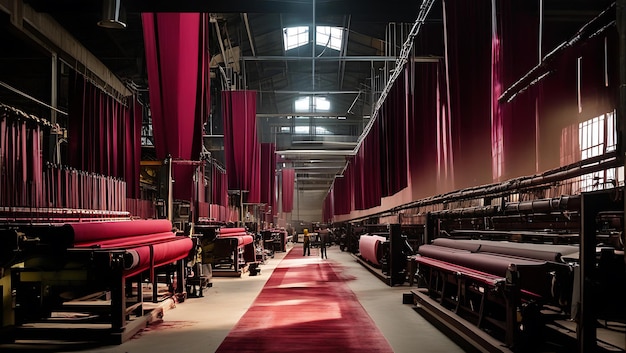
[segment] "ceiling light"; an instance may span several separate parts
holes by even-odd
[[[98,25],[105,28],[121,29],[126,28],[126,18],[125,9],[121,5],[121,0],[103,0],[102,20],[98,22]]]

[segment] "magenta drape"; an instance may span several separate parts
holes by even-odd
[[[126,110],[125,129],[125,153],[121,156],[125,163],[124,176],[126,183],[128,197],[137,199],[141,198],[140,189],[141,135],[143,107],[139,102],[137,97],[133,96],[130,102],[130,109]]]
[[[50,130],[51,126],[49,122],[24,113],[18,110],[0,103],[0,206],[46,207],[46,191],[43,176],[43,162],[41,142],[43,138],[45,130]]]
[[[352,210],[352,206],[353,194],[354,186],[352,182],[353,180],[353,169],[351,163],[345,170],[342,177],[335,178],[333,190],[334,192],[334,204],[333,206],[335,214],[338,215],[349,214]]]
[[[458,188],[489,183],[492,181],[491,162],[491,139],[490,135],[491,125],[490,107],[491,97],[491,39],[492,35],[491,16],[491,0],[472,0],[458,1],[444,0],[444,12],[447,36],[445,40],[449,95],[449,112],[453,141],[453,160],[455,184],[453,188]]]
[[[538,6],[536,2],[513,2],[505,0],[497,0],[495,18],[496,28],[493,32],[492,41],[492,145],[493,181],[500,181],[524,175],[536,174],[536,104],[533,93],[523,93],[513,102],[499,101],[499,98],[505,90],[532,69],[538,62],[538,31],[539,25]]]
[[[330,196],[334,200],[331,202],[333,215],[349,213],[351,209],[362,210],[378,206],[381,204],[382,192],[382,173],[380,172],[381,166],[381,141],[379,133],[379,128],[380,124],[374,123],[369,132],[364,138],[355,156],[350,159],[349,169],[350,173],[344,173],[343,182],[336,179]],[[350,204],[344,204],[348,202],[340,199],[348,195],[350,198]]]
[[[282,204],[282,213],[288,213],[292,212],[293,208],[294,185],[295,179],[295,170],[288,168],[286,169],[282,169],[281,173],[282,175],[281,182]]]
[[[139,180],[141,153],[141,129],[143,108],[134,96],[127,97],[128,107],[104,92],[78,73],[74,73],[73,77],[70,81],[70,96],[68,124],[69,166],[78,170],[118,178],[122,178],[126,181],[125,196],[132,198],[140,198]]]
[[[407,186],[407,164],[406,127],[407,112],[406,69],[397,79],[391,88],[385,101],[380,108],[377,120],[380,128],[380,168],[382,187],[382,197],[393,195]]]
[[[360,190],[356,189],[360,192],[363,199],[362,204],[363,210],[381,205],[382,189],[381,175],[375,171],[380,170],[380,142],[378,125],[374,124],[368,134],[365,138],[358,153],[358,157],[363,163],[361,164],[362,168],[358,172],[362,173],[362,178],[363,182],[361,186]]]
[[[199,160],[202,144],[202,126],[208,115],[208,52],[207,47],[208,15],[195,13],[143,13],[142,17],[147,69],[149,84],[153,131],[157,158],[164,159],[169,155],[175,160]],[[189,200],[192,196],[192,181],[195,170],[187,165],[174,163],[173,172],[175,177],[174,198]]]
[[[408,143],[408,157],[413,197],[421,198],[433,195],[445,190],[440,189],[439,184],[445,185],[446,177],[445,168],[447,161],[445,151],[450,149],[451,145],[446,143],[446,132],[438,130],[446,125],[439,122],[439,110],[446,107],[444,87],[444,68],[442,63],[422,63],[408,66],[415,78],[415,85],[412,90],[413,94],[409,98],[409,117],[407,125]],[[444,170],[444,173],[437,174],[439,170]]]
[[[245,202],[250,203],[258,203],[260,199],[260,146],[257,139],[256,122],[256,91],[222,91],[222,116],[224,124],[224,150],[228,180],[228,189],[247,191]]]
[[[130,156],[131,160],[135,160],[137,151],[135,145],[126,145],[126,141],[135,138],[135,124],[127,126],[132,131],[126,131],[126,122],[130,114],[134,115],[135,111],[127,111],[130,109],[97,87],[80,74],[74,72],[70,84],[68,119],[69,166],[84,171],[117,177],[124,177],[125,161],[125,156]]]
[[[214,164],[212,166],[212,171],[211,175],[212,179],[211,181],[212,185],[211,203],[217,205],[224,206],[228,206],[227,181],[227,176],[225,172]]]
[[[271,210],[275,207],[275,169],[276,163],[275,144],[271,143],[261,143],[261,178],[260,183],[261,189],[260,202],[266,205],[266,211]],[[270,217],[266,219],[267,223],[272,221],[271,213],[269,213]]]

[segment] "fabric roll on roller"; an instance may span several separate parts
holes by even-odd
[[[230,234],[243,235],[247,234],[247,232],[245,228],[220,228],[219,230],[219,234],[222,236],[227,236]]]
[[[421,245],[418,251],[421,256],[432,258],[501,277],[506,277],[508,268],[513,264],[519,275],[519,285],[525,293],[535,295],[544,298],[553,298],[559,294],[555,287],[563,276],[567,276],[569,272],[568,265],[542,260],[532,259],[500,254],[477,252],[473,253],[467,250],[457,249],[434,245]]]
[[[359,251],[362,257],[366,260],[376,265],[380,265],[380,261],[382,258],[382,248],[380,244],[387,241],[386,237],[375,235],[362,235],[359,240]]]
[[[72,246],[79,246],[82,244],[88,244],[104,240],[119,239],[159,233],[171,232],[172,228],[172,224],[169,220],[162,219],[158,220],[134,220],[106,222],[76,223],[69,223],[62,226],[60,231],[64,239],[70,242]]]
[[[238,247],[241,247],[245,245],[249,244],[253,242],[253,237],[250,235],[239,235],[225,236],[221,235],[217,238],[220,239],[230,239],[228,238],[237,239],[238,241]]]
[[[154,266],[158,267],[181,259],[187,257],[193,246],[193,242],[191,238],[182,236],[175,236],[169,241],[136,247],[128,250],[129,255],[132,256],[133,263],[137,264],[133,267],[129,268],[125,273],[126,276],[131,276],[149,269],[152,261],[150,256],[151,252],[150,248],[153,247],[153,254]]]
[[[127,250],[125,254],[124,255],[124,270],[128,271],[138,266],[140,262],[140,258],[139,253],[135,250],[130,249],[132,250]]]
[[[92,242],[85,243],[81,243],[76,246],[77,248],[90,247],[104,248],[121,247],[129,247],[135,245],[140,245],[153,243],[157,243],[163,241],[169,240],[175,237],[175,233],[171,232],[167,232],[152,234],[135,236],[127,238],[114,239],[100,240]]]
[[[518,269],[525,267],[537,267],[545,265],[546,261],[531,259],[527,259],[496,254],[484,253],[475,253],[465,250],[449,248],[435,245],[421,245],[418,251],[420,255],[433,258],[477,270],[495,275],[504,277],[510,265],[515,264]]]
[[[253,243],[254,239],[252,235],[248,234],[245,228],[221,228],[219,231],[218,238],[238,238],[238,248],[248,244]]]
[[[562,255],[570,255],[578,251],[578,246],[542,244],[518,243],[483,240],[449,239],[448,238],[437,238],[431,244],[444,247],[467,250],[471,252],[492,253],[508,255],[540,260],[556,262],[562,262]]]

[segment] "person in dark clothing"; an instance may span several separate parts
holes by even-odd
[[[320,248],[320,254],[322,259],[327,259],[327,244],[330,243],[330,233],[329,229],[319,230]]]
[[[308,229],[305,228],[303,231],[303,256],[310,256],[310,236],[308,232]]]

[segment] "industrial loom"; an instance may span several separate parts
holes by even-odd
[[[626,273],[624,264],[622,188],[560,198],[507,203],[489,210],[484,207],[445,212],[433,212],[428,216],[435,238],[418,247],[418,253],[408,259],[416,266],[417,289],[411,291],[417,310],[427,317],[444,325],[457,335],[463,335],[467,341],[491,351],[516,352],[542,351],[548,344],[558,351],[586,351],[582,344],[590,345],[598,352],[621,351],[626,324],[626,311],[622,299],[626,293]],[[460,227],[459,224],[469,224],[472,219],[490,224],[490,229]],[[511,230],[518,226],[520,218],[540,229]],[[613,340],[614,332],[622,339]]]
[[[203,251],[203,262],[211,265],[213,277],[239,277],[248,270],[249,263],[257,263],[254,237],[243,228],[222,228],[210,226],[198,225],[194,228],[200,237],[200,241]]]
[[[2,311],[13,318],[12,323],[4,328],[10,339],[59,339],[79,336],[84,340],[94,339],[120,343],[126,340],[146,325],[147,313],[151,311],[144,301],[145,296],[157,302],[182,291],[183,259],[188,257],[193,247],[191,238],[174,234],[169,220],[127,220],[123,221],[105,221],[82,223],[67,223],[56,225],[26,225],[3,229],[0,239],[3,249],[12,248],[12,258],[2,258],[3,263],[13,263],[6,271],[10,274],[11,306]],[[158,293],[161,281],[166,287],[165,293]],[[143,289],[151,287],[152,293],[145,293]],[[162,315],[158,310],[150,315]]]

